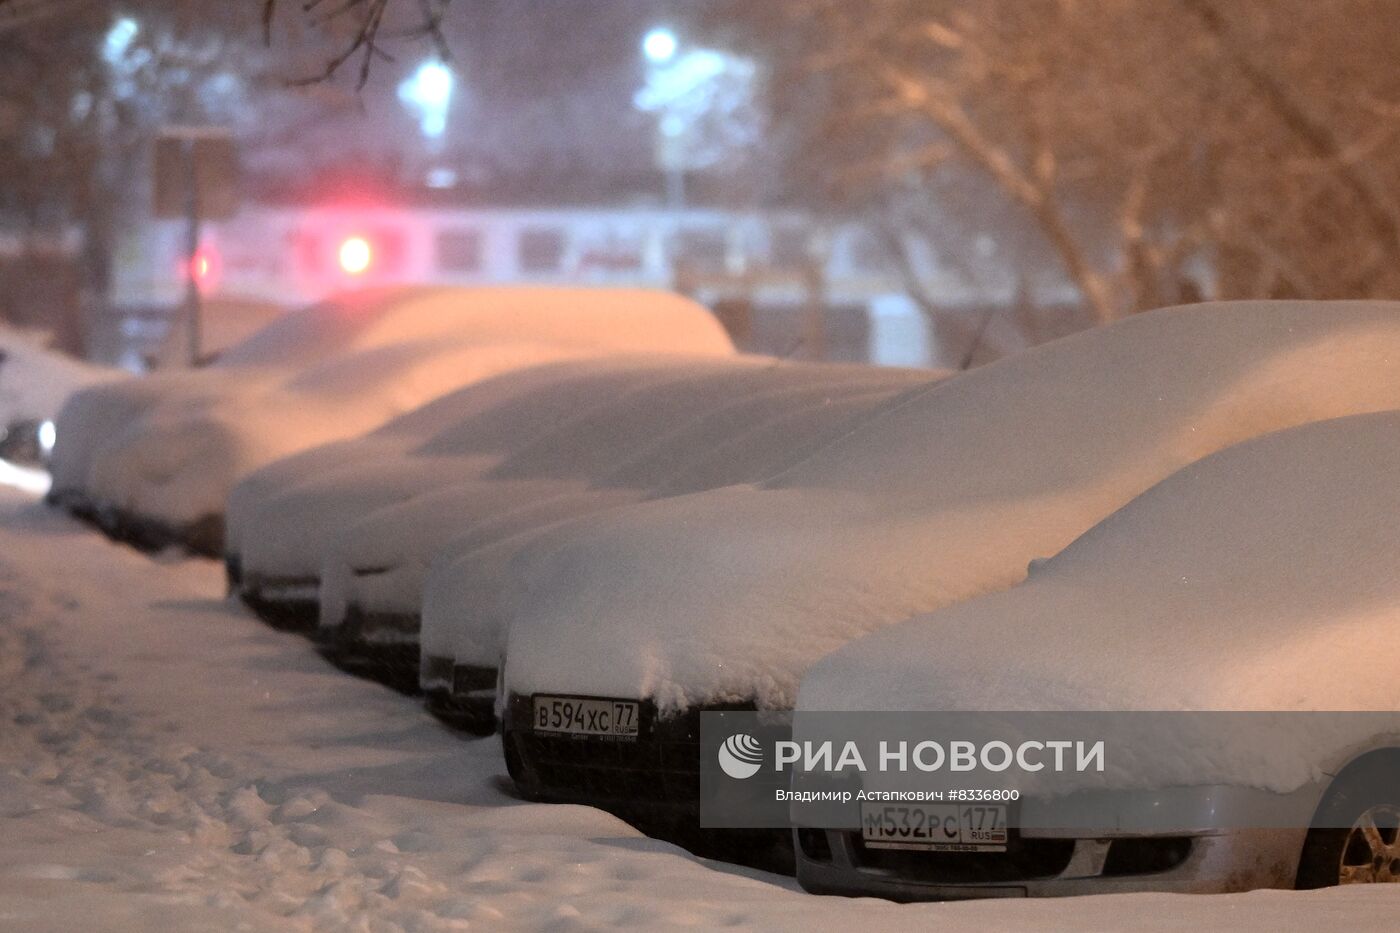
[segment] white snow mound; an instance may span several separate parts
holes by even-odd
[[[802,682],[800,707],[825,710],[1392,710],[1389,687],[1366,676],[1386,677],[1389,632],[1400,613],[1400,522],[1400,483],[1400,412],[1384,412],[1323,421],[1273,433],[1228,448],[1177,472],[1110,515],[1012,588],[909,620],[853,642],[818,663]]]
[[[802,682],[798,708],[813,710],[1151,710],[1375,711],[1386,716],[1295,717],[1270,721],[1228,743],[1194,740],[1189,727],[1165,733],[1113,783],[1240,784],[1286,792],[1336,769],[1396,724],[1388,672],[1400,658],[1391,638],[1399,606],[1400,515],[1400,411],[1322,421],[1270,434],[1233,446],[1182,469],[1109,516],[1013,588],[906,621],[852,642],[816,664]]]
[[[583,398],[596,405],[658,369],[676,364],[676,356],[611,355],[544,364],[513,371],[461,388],[392,420],[365,435],[315,447],[281,459],[255,470],[234,486],[227,503],[226,552],[237,555],[243,528],[273,500],[302,484],[327,484],[338,488],[355,486],[360,476],[368,476],[404,458],[409,452],[430,444],[427,457],[474,455],[493,463],[511,449],[575,416]],[[334,508],[320,517],[335,523],[344,518]]]
[[[54,419],[64,402],[74,391],[93,384],[115,381],[124,375],[118,371],[80,361],[48,347],[41,336],[0,326],[0,428],[20,420],[44,421]]]
[[[640,505],[557,537],[511,571],[523,589],[511,611],[506,680],[509,690],[654,697],[664,710],[710,700],[755,700],[764,707],[788,707],[808,666],[854,638],[907,617],[1012,585],[1023,577],[1028,560],[1055,553],[1106,515],[1164,477],[1216,450],[1264,433],[1321,419],[1400,407],[1400,304],[1381,302],[1241,302],[1199,305],[1147,313],[1010,357],[923,391],[757,490],[732,489]]]
[[[725,372],[675,385],[673,403],[665,386],[635,393],[612,408],[509,458],[490,473],[491,481],[454,487],[380,510],[345,530],[322,572],[323,623],[334,625],[349,602],[374,612],[417,616],[427,565],[444,550],[469,551],[539,528],[658,495],[673,495],[718,482],[756,480],[772,474],[771,456],[758,456],[779,445],[795,458],[807,448],[804,431],[782,429],[801,426],[797,413],[844,411],[854,402],[869,408],[901,391],[939,377],[934,373],[838,366],[774,365],[741,373]],[[537,472],[543,464],[558,473],[553,496],[539,482],[519,482],[509,477]],[[732,442],[748,440],[748,447],[736,451]],[[834,423],[829,417],[806,419],[814,423]],[[373,574],[354,573],[372,567]]]
[[[336,532],[370,511],[443,486],[466,482],[490,472],[503,478],[572,479],[629,454],[629,446],[650,437],[676,419],[683,420],[708,403],[702,384],[733,393],[743,372],[771,367],[767,358],[689,359],[674,357],[669,361],[598,360],[598,372],[554,384],[530,396],[541,404],[537,411],[524,400],[510,407],[518,417],[508,421],[498,409],[475,413],[468,419],[449,424],[401,456],[374,459],[305,480],[264,501],[240,531],[244,572],[250,577],[314,577]],[[509,439],[484,428],[488,419],[510,434]]]
[[[283,317],[202,370],[138,380],[136,386],[80,391],[61,412],[54,461],[55,491],[177,527],[220,516],[231,485],[255,468],[296,451],[361,433],[449,391],[511,369],[552,360],[614,352],[677,352],[706,356],[729,356],[733,347],[714,318],[701,306],[675,295],[622,289],[460,288],[408,288],[356,292]]]
[[[548,547],[555,536],[583,528],[600,509],[579,509],[568,523],[538,524],[499,521],[460,536],[436,552],[424,581],[422,599],[422,649],[425,655],[450,658],[461,664],[494,668],[503,654],[506,629],[512,608],[522,599],[530,579],[515,572],[516,564],[528,568],[530,552]],[[786,412],[720,445],[666,476],[632,500],[681,496],[737,484],[751,484],[770,477],[898,401],[900,395],[892,387],[883,391],[867,391]],[[615,515],[597,514],[596,521],[613,521]],[[390,598],[381,593],[366,596],[367,600]]]

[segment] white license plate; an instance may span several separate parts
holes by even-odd
[[[1005,805],[955,804],[861,804],[862,837],[867,848],[890,849],[917,849],[931,851],[999,852],[1007,849],[1007,818]]]
[[[535,731],[591,736],[611,736],[634,737],[639,734],[639,702],[599,698],[588,698],[536,695],[533,699],[533,727]]]

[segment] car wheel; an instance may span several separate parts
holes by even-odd
[[[1344,884],[1400,882],[1400,782],[1391,768],[1367,769],[1337,781],[1324,800],[1304,843],[1297,878],[1297,888],[1310,889]]]

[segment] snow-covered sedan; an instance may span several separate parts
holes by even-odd
[[[216,555],[221,548],[225,499],[233,485],[251,470],[297,451],[364,432],[449,391],[505,371],[546,361],[621,351],[727,356],[733,348],[717,321],[702,307],[676,295],[621,289],[501,288],[389,288],[352,293],[288,315],[200,369],[154,376],[77,392],[60,413],[53,462],[54,500],[100,516],[107,530],[150,547],[175,542]]]
[[[40,471],[47,461],[54,443],[54,419],[68,396],[84,387],[115,380],[124,376],[120,372],[80,361],[48,347],[43,335],[0,326],[0,471],[8,475],[8,482],[39,490],[45,487],[45,478]]]
[[[508,458],[478,482],[448,486],[371,513],[341,532],[321,571],[322,636],[333,639],[344,656],[369,662],[378,671],[400,668],[417,683],[419,668],[418,634],[424,581],[431,562],[486,550],[490,554],[465,558],[473,599],[438,620],[453,628],[471,628],[475,642],[497,643],[487,565],[505,558],[511,544],[563,522],[649,498],[683,494],[730,483],[760,481],[839,431],[855,410],[870,410],[905,392],[940,377],[936,373],[863,367],[801,364],[777,365],[678,381],[637,392]],[[494,686],[497,649],[464,677],[453,677],[456,655],[427,659],[434,699],[451,682],[471,690]],[[558,479],[557,494],[548,497],[538,479],[544,475]],[[491,700],[488,696],[479,715],[468,717],[489,723]]]
[[[595,411],[604,410],[628,393],[719,366],[727,373],[737,368],[768,363],[755,357],[734,358],[732,365],[715,358],[672,355],[608,355],[520,369],[462,389],[394,420],[364,436],[314,448],[257,469],[235,486],[229,497],[225,557],[232,589],[267,620],[285,628],[314,629],[318,613],[320,567],[339,531],[363,515],[431,489],[480,477],[517,451]]]
[[[1135,755],[1112,789],[1120,806],[1169,807],[1186,796],[1206,805],[1188,807],[1191,819],[1158,831],[1112,812],[1089,812],[1099,831],[1081,835],[1016,826],[1016,812],[1054,802],[1029,796],[1010,808],[1010,836],[999,844],[946,853],[913,832],[890,844],[875,821],[852,832],[808,827],[798,833],[799,879],[808,890],[914,898],[1096,893],[1131,890],[1218,891],[1400,881],[1400,747],[1395,629],[1400,611],[1400,411],[1322,421],[1270,434],[1217,453],[1167,478],[1107,518],[1011,588],[900,623],[856,641],[818,662],[801,683],[798,709],[802,711],[1132,711],[1176,711],[1182,725],[1202,720],[1213,741],[1189,741],[1165,732]],[[1270,717],[1240,717],[1250,727],[1219,732],[1197,711],[1268,711]]]
[[[276,600],[315,581],[336,540],[360,542],[364,534],[373,538],[362,546],[375,556],[364,568],[384,573],[399,569],[412,576],[410,557],[488,520],[491,515],[531,506],[541,522],[548,519],[549,504],[570,496],[596,508],[603,493],[589,487],[714,408],[785,386],[893,383],[902,376],[863,368],[788,364],[759,356],[728,359],[653,361],[647,363],[598,361],[599,372],[560,384],[541,394],[543,413],[519,404],[512,437],[481,430],[483,417],[510,432],[512,421],[496,410],[447,428],[397,459],[367,462],[307,479],[270,498],[239,520],[244,593],[257,589],[260,603]],[[408,509],[403,527],[390,516],[365,528],[355,523],[374,512],[448,487],[463,487],[450,495],[439,494]],[[379,616],[398,648],[414,649],[396,634],[406,635],[401,614]],[[502,455],[483,458],[483,444],[493,445]],[[406,673],[415,681],[418,665],[415,656]],[[409,582],[410,600],[416,603],[416,585]],[[333,589],[331,605],[341,602]]]
[[[701,709],[791,709],[800,678],[813,663],[853,639],[908,617],[1016,584],[1033,558],[1055,552],[1160,479],[1212,452],[1259,434],[1327,418],[1400,407],[1400,305],[1392,303],[1248,302],[1198,305],[1146,313],[1002,360],[922,391],[759,488],[733,488],[647,503],[603,514],[513,562],[503,685],[506,762],[524,792],[544,798],[588,801],[624,810],[639,801],[693,808],[698,792],[696,730]],[[579,729],[536,729],[535,711],[572,696],[604,699],[635,715],[639,728],[620,742]]]

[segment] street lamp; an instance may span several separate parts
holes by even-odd
[[[398,96],[403,103],[419,112],[421,130],[425,137],[432,139],[440,138],[445,131],[448,109],[451,101],[455,80],[453,73],[447,65],[438,60],[429,60],[422,63],[411,76],[399,85]]]
[[[674,31],[667,27],[655,27],[645,34],[642,41],[642,50],[647,61],[653,64],[663,64],[670,61],[675,55],[678,49],[678,39]]]
[[[104,37],[102,56],[110,65],[115,65],[123,59],[129,47],[140,31],[139,23],[133,18],[126,16],[118,17]]]

